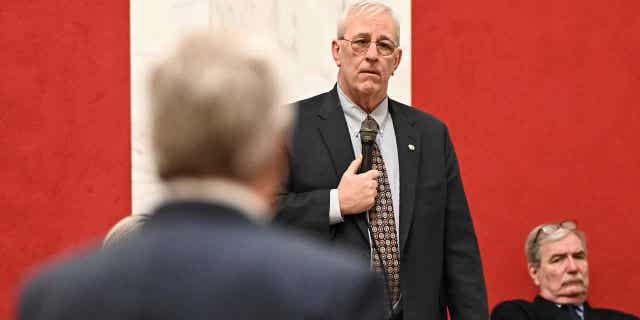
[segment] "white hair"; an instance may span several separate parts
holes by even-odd
[[[115,244],[122,242],[127,239],[145,224],[149,219],[149,215],[143,214],[133,214],[126,217],[122,219],[112,227],[108,233],[103,241],[103,246],[106,247],[112,246]]]
[[[153,70],[150,85],[152,104],[152,140],[157,170],[161,179],[166,180],[177,178],[208,178],[221,177],[238,180],[250,180],[261,172],[278,147],[275,139],[287,131],[292,119],[291,108],[280,105],[278,88],[272,65],[266,55],[244,43],[239,43],[238,37],[226,32],[194,34],[184,39],[173,54]]]
[[[363,14],[367,15],[388,14],[392,19],[395,30],[396,45],[400,46],[400,27],[399,20],[394,10],[384,2],[375,0],[359,0],[353,2],[346,7],[338,21],[337,28],[337,39],[343,39],[346,27],[349,17],[356,15]]]

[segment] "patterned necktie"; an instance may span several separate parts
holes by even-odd
[[[379,171],[377,194],[374,207],[369,210],[369,222],[371,226],[372,238],[378,250],[373,250],[373,265],[376,272],[384,272],[388,291],[392,299],[393,303],[397,302],[400,296],[400,274],[399,253],[394,212],[389,181],[384,162],[377,144],[373,141],[373,147],[372,168]],[[364,122],[373,121],[377,130],[378,124],[368,115]],[[370,122],[365,125],[372,126]]]

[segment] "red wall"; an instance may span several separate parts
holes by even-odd
[[[8,0],[0,5],[0,168],[0,207],[2,214],[0,225],[0,318],[7,319],[14,311],[17,289],[30,268],[53,258],[55,254],[78,246],[105,233],[118,219],[130,212],[131,193],[130,180],[129,1],[82,1]]]
[[[592,304],[623,309],[640,315],[640,306],[635,304],[640,292],[639,257],[632,248],[640,239],[632,224],[640,218],[634,209],[635,183],[640,177],[640,149],[631,134],[640,132],[640,15],[640,2],[633,0],[510,1],[506,0],[467,1],[413,0],[413,103],[445,120],[450,126],[462,166],[462,171],[482,250],[491,306],[504,299],[533,297],[535,290],[527,276],[522,243],[527,232],[538,223],[574,217],[589,236]],[[12,313],[16,291],[28,269],[50,259],[58,252],[78,246],[105,233],[114,222],[130,212],[129,1],[43,0],[8,0],[0,6],[0,167],[0,208],[3,214],[0,226],[0,319]]]
[[[415,105],[438,116],[449,124],[461,163],[462,172],[480,242],[491,307],[504,299],[532,298],[536,291],[526,272],[523,243],[528,231],[538,224],[575,218],[588,235],[591,279],[590,300],[593,305],[617,308],[640,315],[640,272],[640,255],[636,252],[640,237],[634,224],[640,220],[637,205],[640,176],[640,144],[636,141],[640,127],[640,1],[554,0],[524,1],[498,0],[474,1],[412,0],[413,38],[413,101]]]

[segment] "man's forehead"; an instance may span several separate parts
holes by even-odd
[[[546,243],[541,246],[541,254],[544,256],[557,255],[572,254],[580,252],[585,251],[583,247],[582,241],[574,234],[570,234],[565,237],[557,241],[550,242]]]
[[[372,14],[366,13],[357,13],[347,16],[345,28],[345,33],[352,35],[367,35],[371,36],[374,31],[387,38],[392,39],[394,35],[395,28],[392,17],[386,13],[376,13]]]

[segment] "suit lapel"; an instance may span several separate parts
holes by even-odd
[[[400,246],[400,252],[402,256],[412,224],[414,213],[414,207],[416,187],[416,182],[418,174],[418,162],[421,156],[420,141],[420,135],[414,126],[416,122],[403,113],[397,102],[389,99],[389,110],[392,117],[396,137],[400,174],[400,212],[399,216]]]
[[[333,90],[325,94],[321,103],[321,107],[317,115],[320,120],[318,130],[332,161],[336,177],[336,181],[340,181],[342,175],[349,165],[355,158],[350,136],[343,111],[340,105],[336,87]],[[365,240],[368,242],[368,228],[364,214],[354,215],[345,219],[353,219]]]
[[[318,127],[319,132],[332,161],[337,181],[339,181],[343,173],[346,169],[351,161],[355,158],[345,118],[340,105],[336,89],[325,94],[317,115],[320,120]]]

